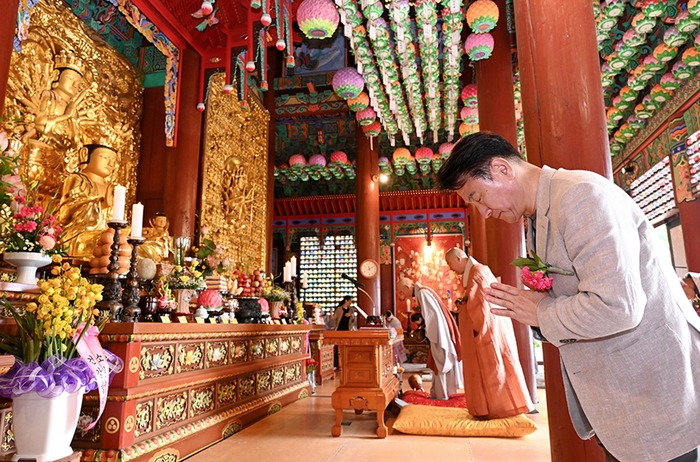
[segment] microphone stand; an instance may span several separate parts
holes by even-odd
[[[372,311],[373,315],[366,316],[366,321],[368,326],[375,327],[384,327],[382,317],[374,315],[376,311],[376,306],[374,301],[370,294],[362,288],[356,283],[352,282],[356,289],[364,293],[370,300],[372,304]]]

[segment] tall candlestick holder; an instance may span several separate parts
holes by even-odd
[[[290,294],[290,308],[288,314],[288,318],[295,319],[296,315],[296,304],[298,299],[297,295],[296,286],[296,277],[292,275],[291,279],[293,280],[284,283],[286,289]]]
[[[118,272],[119,268],[119,254],[120,230],[126,228],[128,223],[125,221],[110,221],[108,224],[109,228],[114,229],[114,238],[111,247],[110,262],[107,267],[108,274],[100,278],[104,288],[102,301],[96,304],[96,308],[100,311],[100,318],[109,317],[111,322],[120,322],[120,313],[123,307],[120,301],[121,293],[121,285]]]
[[[138,247],[145,242],[145,238],[139,237],[134,237],[130,236],[127,241],[132,247],[132,251],[130,263],[130,270],[127,276],[126,286],[122,293],[122,303],[124,306],[121,318],[122,322],[137,322],[141,311],[139,307],[140,297],[140,284],[137,267],[138,253]]]

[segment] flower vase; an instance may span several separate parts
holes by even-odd
[[[307,373],[307,379],[310,385],[311,385],[312,393],[313,394],[317,393],[316,392],[316,386],[315,373],[315,369],[308,372]]]
[[[273,302],[269,302],[269,313],[271,318],[274,319],[279,319],[280,317],[280,308],[282,307],[283,303],[284,302],[278,301],[271,301]]]
[[[194,294],[194,290],[190,289],[173,289],[172,292],[175,298],[177,305],[175,312],[175,315],[189,315],[190,311],[189,304]]]
[[[74,393],[64,393],[52,398],[45,398],[40,396],[35,392],[28,392],[13,399],[12,404],[14,435],[16,447],[16,453],[12,460],[34,460],[38,462],[52,462],[69,456],[74,453],[70,445],[76,429],[82,404],[83,392],[79,391]]]
[[[51,256],[38,252],[5,252],[3,256],[3,260],[17,268],[17,274],[16,283],[36,286],[36,275],[37,269],[45,266],[51,263]]]

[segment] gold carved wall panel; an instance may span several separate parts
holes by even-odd
[[[266,256],[267,172],[267,144],[269,113],[254,97],[249,96],[249,109],[245,110],[240,107],[236,89],[229,94],[222,92],[226,76],[219,74],[212,77],[209,84],[206,119],[201,220],[202,225],[208,226],[216,242],[233,257],[238,267],[248,271],[265,266]]]
[[[108,45],[58,0],[42,0],[32,11],[28,38],[23,44],[21,53],[13,52],[3,117],[0,124],[5,131],[13,136],[13,146],[21,155],[21,170],[32,180],[39,180],[42,194],[51,195],[60,189],[66,176],[77,171],[80,163],[87,161],[84,146],[90,144],[105,144],[117,149],[116,167],[106,180],[111,184],[127,185],[127,202],[132,203],[136,192],[136,176],[139,154],[143,88],[137,71],[125,57]]]

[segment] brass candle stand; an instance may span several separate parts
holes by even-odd
[[[104,287],[102,301],[96,304],[96,308],[100,311],[100,318],[108,317],[111,322],[120,322],[120,314],[123,306],[120,302],[121,292],[121,285],[118,272],[119,268],[119,252],[120,230],[125,228],[129,224],[125,221],[109,221],[108,226],[114,230],[114,238],[111,247],[110,262],[107,268],[109,273],[99,279]]]
[[[286,289],[290,294],[290,306],[287,314],[287,318],[291,320],[296,319],[296,311],[297,295],[296,280],[296,276],[293,276],[291,281],[284,283]]]
[[[127,241],[132,247],[132,251],[130,263],[130,270],[127,276],[126,286],[122,292],[122,300],[123,308],[121,318],[122,322],[137,322],[141,311],[139,307],[140,297],[140,282],[137,268],[138,252],[138,247],[145,242],[145,238],[141,237],[135,237],[129,236]]]

